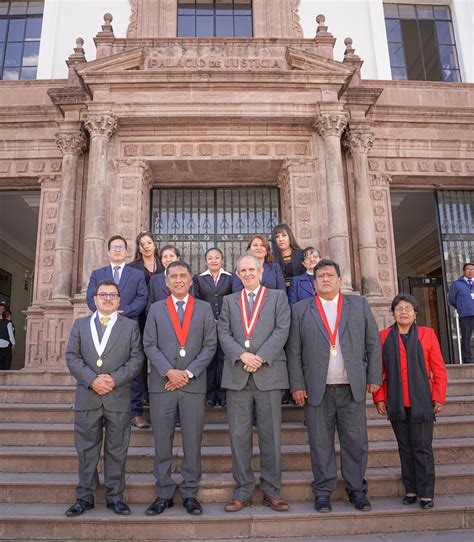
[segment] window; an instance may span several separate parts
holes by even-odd
[[[23,79],[27,80],[36,79],[43,12],[44,1],[4,1],[0,1],[0,80],[14,80]]]
[[[252,37],[252,0],[178,0],[178,37]]]
[[[437,5],[384,4],[385,19],[389,48],[391,69],[393,79],[400,79],[455,82],[461,82],[452,21],[449,7]]]

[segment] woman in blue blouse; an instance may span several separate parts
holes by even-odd
[[[298,276],[292,277],[288,291],[288,297],[290,305],[302,300],[313,297],[315,295],[314,284],[314,268],[321,259],[320,252],[313,247],[306,247],[302,253],[302,265],[306,268],[306,272]]]

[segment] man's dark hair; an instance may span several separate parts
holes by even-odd
[[[394,312],[396,307],[400,302],[404,301],[410,303],[413,307],[416,314],[418,311],[418,302],[416,298],[409,294],[401,293],[397,295],[396,295],[392,301],[391,306],[391,310],[392,314]]]
[[[120,298],[120,291],[118,285],[111,279],[105,279],[100,282],[97,285],[94,291],[94,296],[97,296],[99,288],[102,286],[114,286],[116,289],[119,296]]]
[[[470,262],[466,262],[463,266],[463,272],[465,272],[466,268],[469,266],[474,266],[474,263]]]
[[[5,309],[2,315],[2,318],[5,320],[9,319],[7,318],[10,317],[10,318],[12,317],[12,313],[11,310],[7,309]]]
[[[318,270],[323,268],[327,266],[333,267],[336,271],[337,276],[339,277],[341,276],[340,269],[339,265],[335,262],[333,260],[327,259],[323,259],[318,262],[313,271],[315,279],[316,278],[316,274]]]
[[[190,275],[191,277],[192,275],[192,271],[191,267],[187,262],[180,260],[179,261],[175,261],[171,262],[165,272],[165,276],[167,277],[171,269],[175,268],[176,267],[181,267],[186,269]]]
[[[114,235],[116,236],[112,236],[108,241],[108,250],[110,250],[112,242],[116,240],[120,240],[123,241],[124,244],[126,249],[128,249],[127,241],[123,237],[119,235]]]

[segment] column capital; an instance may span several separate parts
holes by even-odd
[[[342,142],[345,149],[349,151],[351,155],[359,154],[363,154],[367,155],[372,147],[374,142],[374,134],[370,132],[364,132],[353,130],[351,130],[346,132],[343,138]]]
[[[111,138],[117,129],[118,124],[116,115],[110,114],[86,114],[84,117],[84,126],[92,138],[94,137],[101,136],[107,138]]]
[[[61,152],[63,156],[67,154],[72,154],[76,156],[80,156],[84,152],[87,147],[87,139],[84,133],[81,131],[79,132],[59,132],[55,134],[56,139],[56,143]]]
[[[330,136],[336,136],[340,138],[342,133],[347,125],[348,121],[346,113],[339,111],[334,111],[332,112],[322,112],[317,116],[315,118],[312,125],[313,129],[323,138]]]

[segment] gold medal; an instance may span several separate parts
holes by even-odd
[[[250,348],[250,339],[246,339],[244,343],[245,348],[248,349]]]
[[[179,352],[180,357],[185,357],[186,355],[186,351],[184,347],[182,347]]]
[[[102,359],[98,359],[96,363],[97,367],[100,367],[98,368],[102,367],[103,363],[103,360]]]
[[[332,357],[336,357],[337,355],[337,350],[335,345],[331,345],[331,348],[330,353]]]

